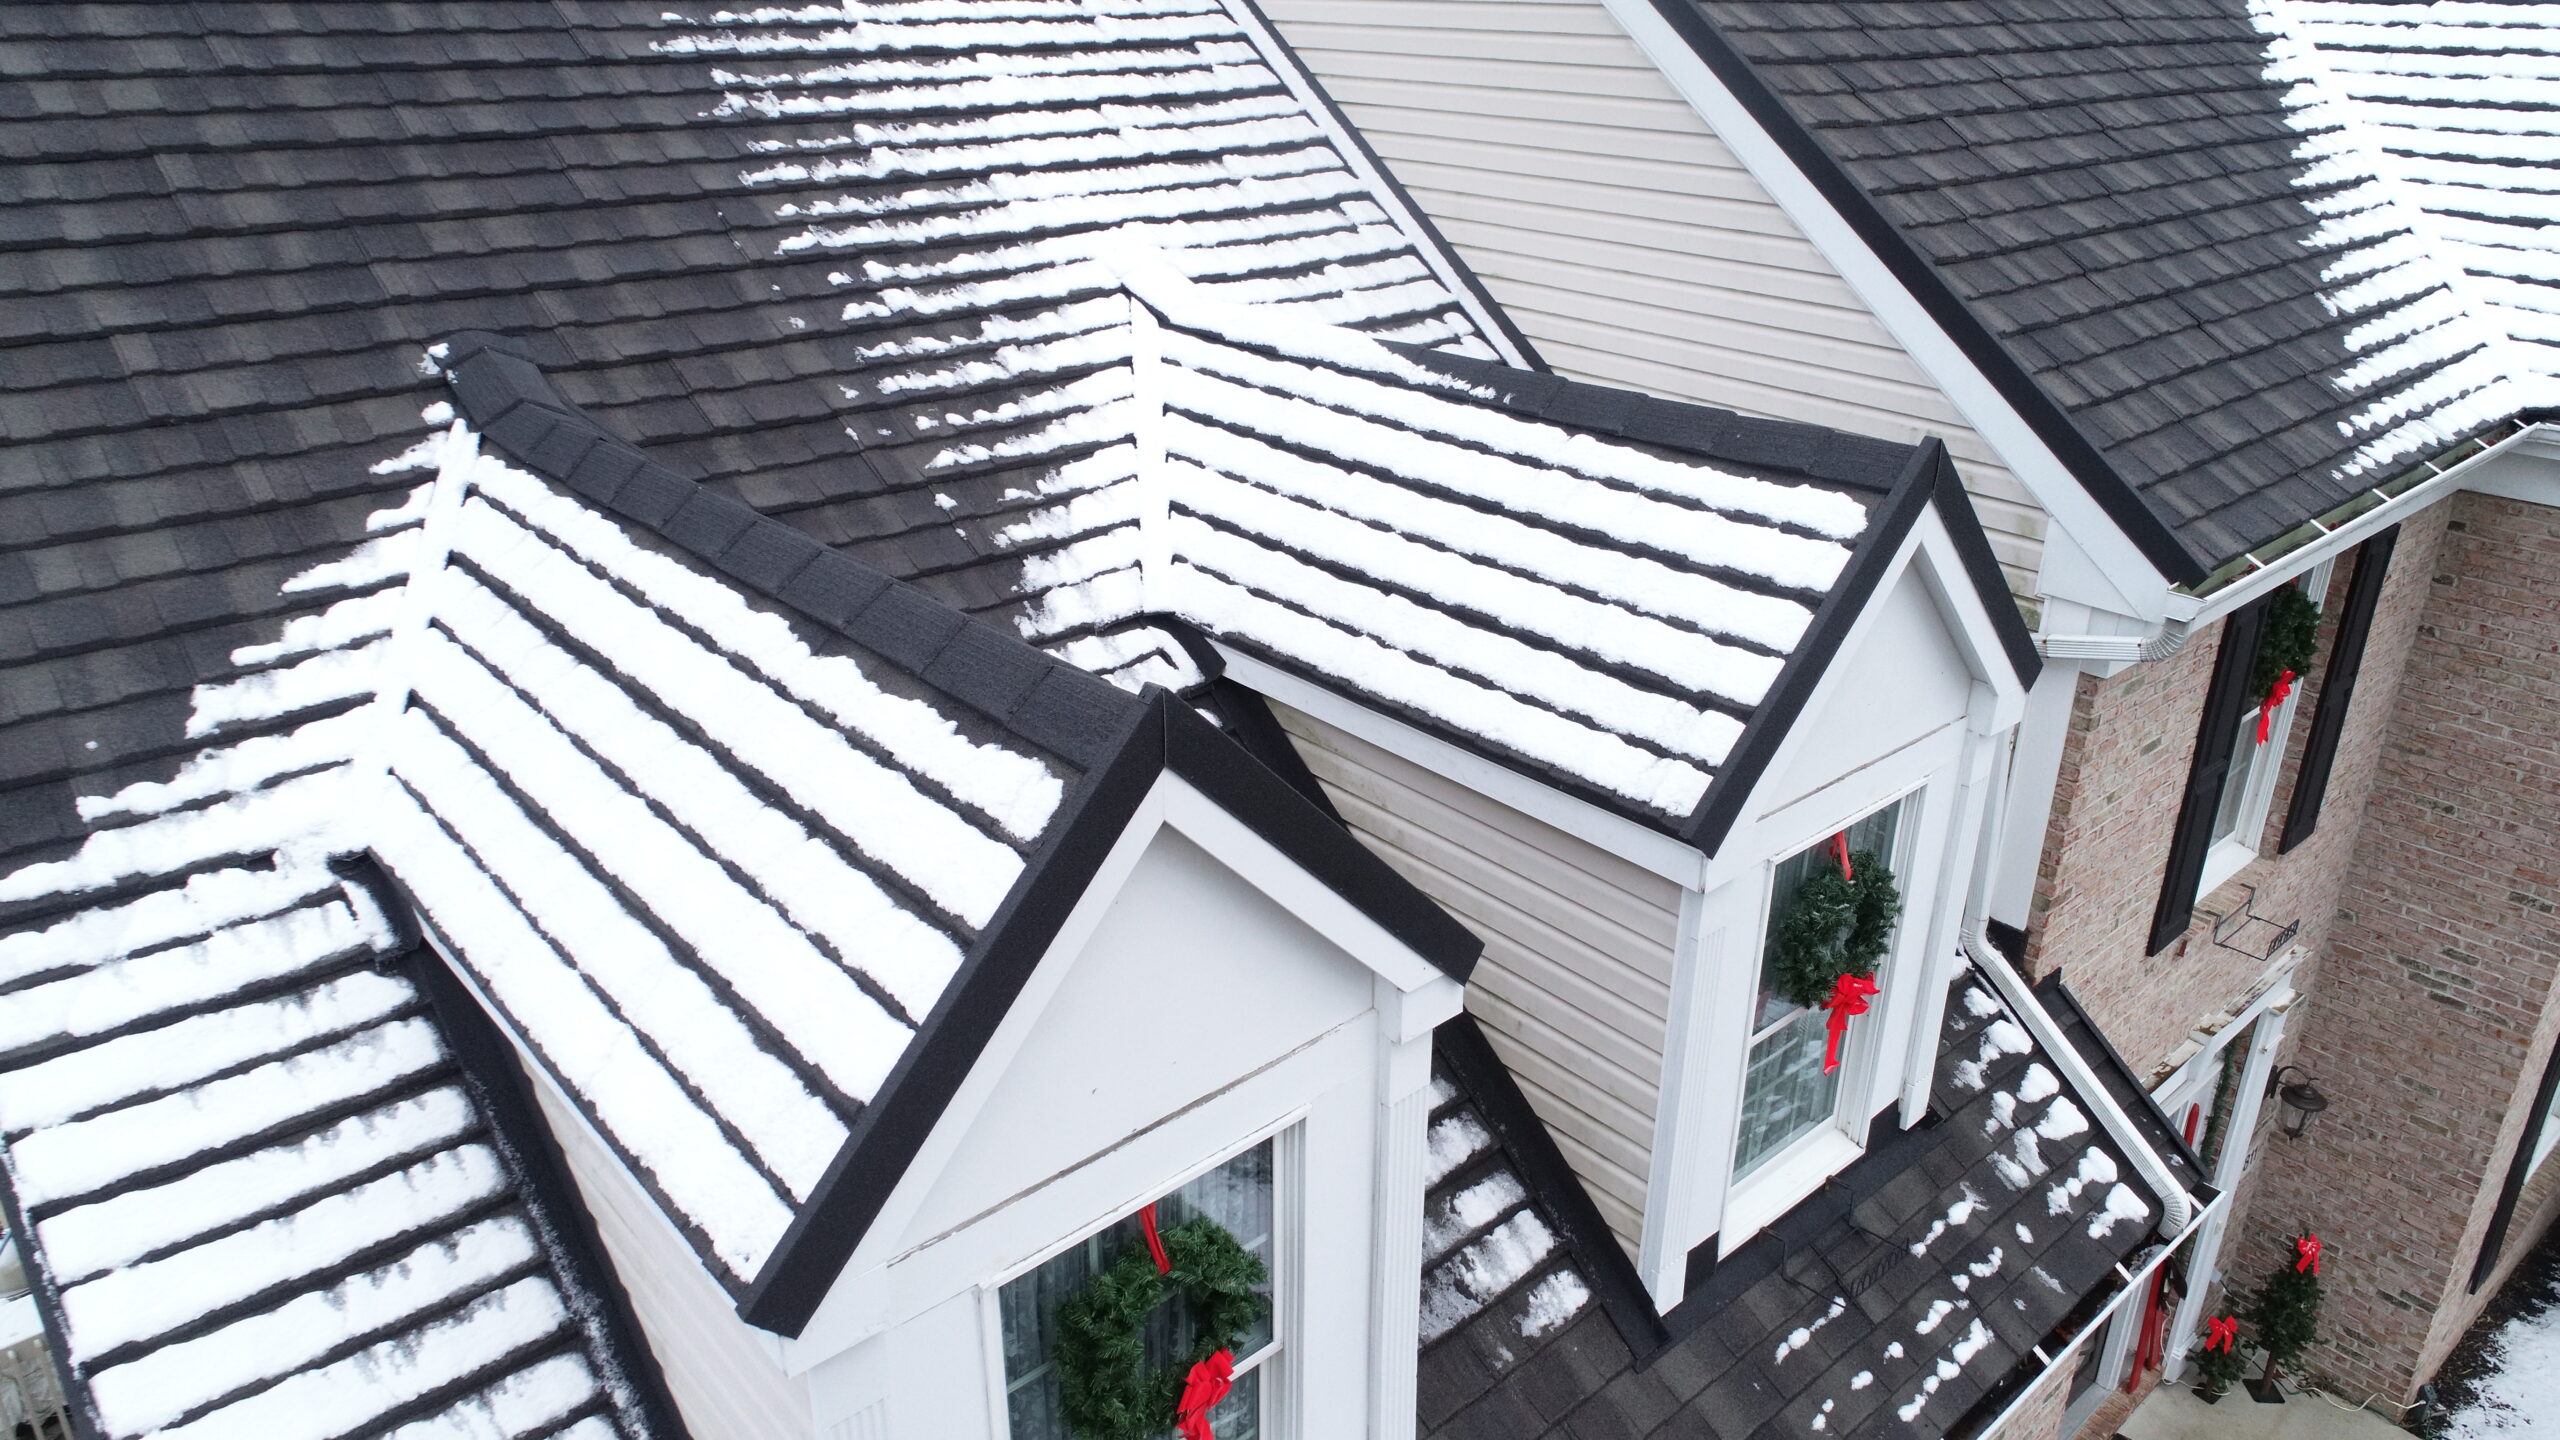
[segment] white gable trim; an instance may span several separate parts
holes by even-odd
[[[2157,622],[2165,613],[2170,583],[2143,555],[1997,388],[1662,15],[1650,0],[1600,0],[1604,7],[1839,273],[1864,303],[2079,547],[2103,583],[2095,587],[2074,585],[2070,573],[2041,572],[2039,591],[2104,609],[2126,601],[2140,608],[2136,618]]]
[[[801,1335],[782,1341],[787,1368],[799,1374],[908,1317],[894,1313],[886,1269],[918,1248],[903,1240],[938,1177],[1034,1031],[1053,998],[1160,832],[1173,829],[1375,974],[1377,1004],[1391,1041],[1418,1040],[1461,1009],[1464,987],[1306,872],[1181,777],[1168,772],[1158,775],[940,1116]]]

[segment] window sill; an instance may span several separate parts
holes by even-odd
[[[1804,1136],[1730,1191],[1719,1235],[1719,1258],[1730,1253],[1789,1211],[1865,1152],[1864,1143],[1848,1134],[1837,1120]]]

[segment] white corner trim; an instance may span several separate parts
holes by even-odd
[[[1532,368],[1477,292],[1371,157],[1364,144],[1343,125],[1326,97],[1249,0],[1219,0],[1224,11],[1250,38],[1263,60],[1301,104],[1309,118],[1324,131],[1339,156],[1410,243],[1418,255],[1476,325],[1482,338],[1508,365],[1523,369]]]
[[[1648,0],[1600,0],[1659,70],[1838,272],[1881,323],[2033,494],[2055,523],[2066,529],[2113,588],[2147,610],[2140,618],[2158,620],[2168,592],[2168,580],[2146,559],[2042,438],[1706,64]]]
[[[1692,846],[1532,779],[1254,657],[1213,641],[1230,677],[1242,685],[1565,832],[1674,883],[1697,888],[1706,858]]]

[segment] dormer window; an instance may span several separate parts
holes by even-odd
[[[1142,1253],[1149,1246],[1143,1223],[1134,1213],[1082,1238],[1005,1284],[995,1294],[1002,1336],[1003,1386],[1010,1440],[1074,1440],[1063,1402],[1057,1352],[1060,1306],[1078,1296],[1125,1252]],[[1155,1201],[1150,1208],[1160,1234],[1202,1217],[1224,1228],[1243,1248],[1279,1275],[1280,1210],[1276,1198],[1274,1141],[1265,1140]],[[1208,1413],[1217,1440],[1261,1440],[1274,1431],[1269,1419],[1280,1400],[1283,1351],[1276,1304],[1234,1348],[1232,1389]],[[1179,1296],[1153,1311],[1142,1328],[1147,1364],[1160,1371],[1192,1352],[1196,1337]]]
[[[1774,868],[1733,1169],[1737,1182],[1750,1176],[1794,1144],[1837,1119],[1845,1064],[1826,1069],[1830,1013],[1820,1005],[1804,1005],[1786,995],[1774,968],[1778,930],[1807,879],[1823,866],[1837,870],[1846,855],[1875,854],[1899,871],[1896,843],[1901,804],[1897,801],[1781,861]]]

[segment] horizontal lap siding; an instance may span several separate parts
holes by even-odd
[[[1306,760],[1356,835],[1485,940],[1486,950],[1469,985],[1468,1003],[1631,1255],[1636,1248],[1662,1069],[1662,1052],[1679,903],[1678,887],[1605,852],[1301,713],[1274,706]]]
[[[536,1065],[527,1065],[535,1094],[678,1409],[695,1440],[783,1440],[808,1434],[811,1422],[806,1380],[786,1374],[760,1335],[737,1317],[733,1304],[651,1200]]]
[[[1555,5],[1508,0],[1266,0],[1270,18],[1547,360],[1570,377],[1904,442],[1937,435],[1954,454],[2014,590],[2027,597],[2040,558],[2045,519],[2035,503],[1814,247],[1594,0]]]

